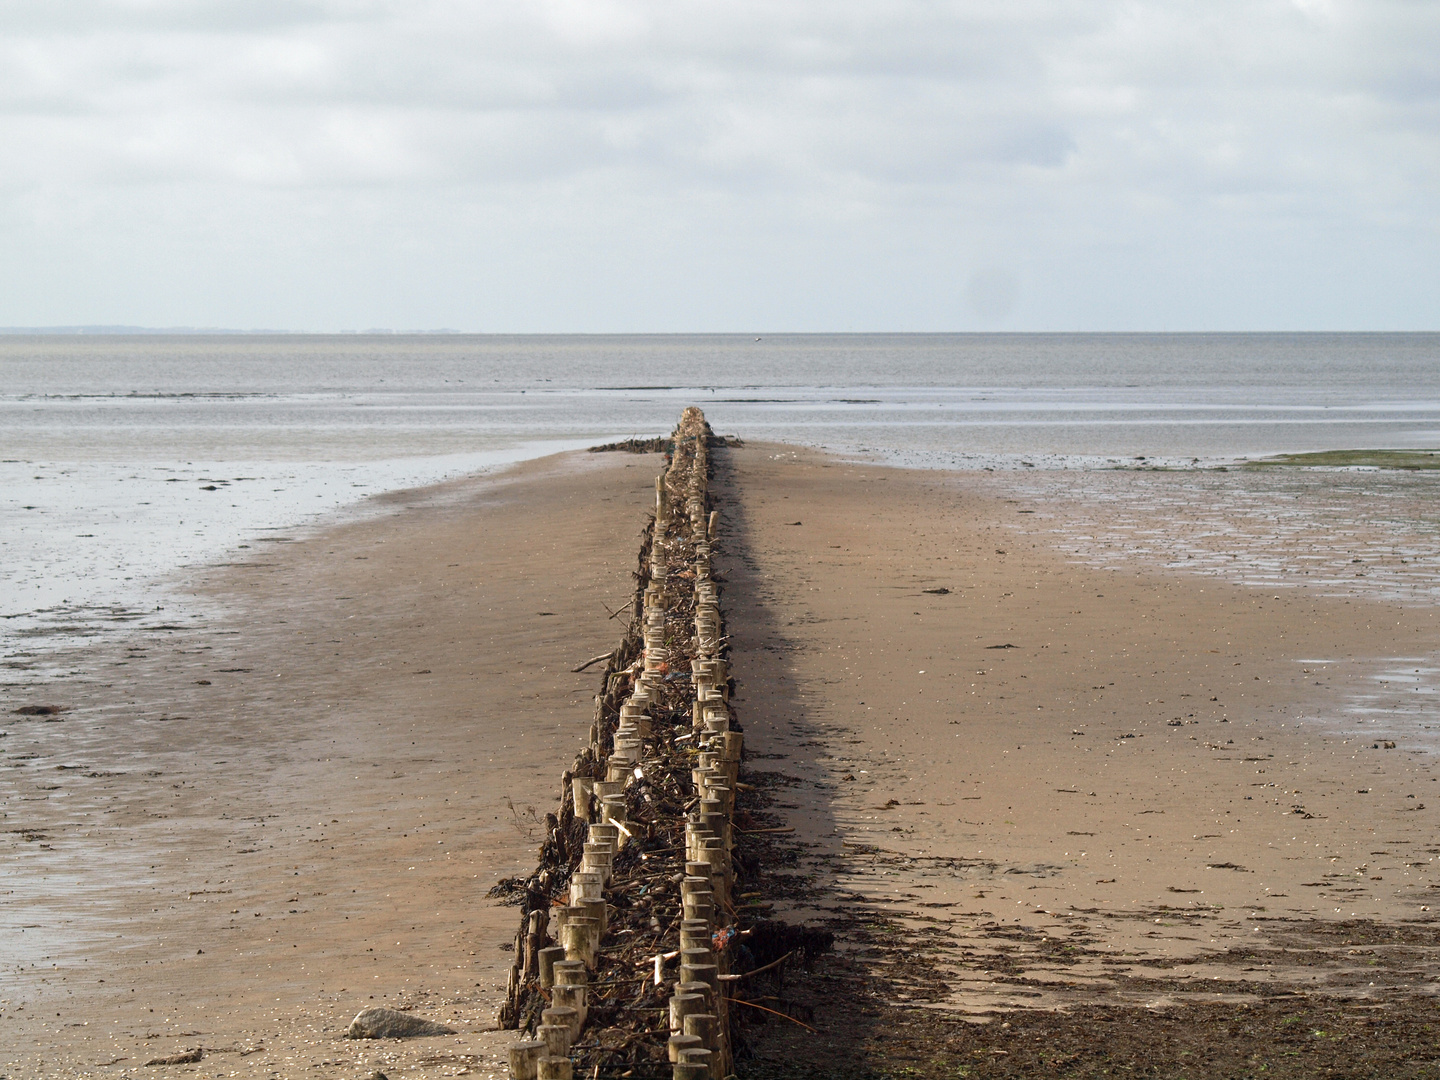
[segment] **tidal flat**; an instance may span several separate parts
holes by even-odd
[[[774,1007],[817,1030],[758,1015],[744,1022],[745,1074],[800,1076],[1100,1075],[1143,1067],[1160,1076],[1301,1075],[1308,1064],[1391,1076],[1427,1059],[1440,945],[1433,908],[1437,769],[1429,705],[1440,635],[1435,620],[1431,474],[1419,472],[954,472],[875,467],[792,446],[751,442],[717,452],[718,556],[754,816],[768,834],[763,889],[777,916],[834,929],[836,952],[773,986]],[[587,737],[594,680],[569,670],[613,641],[658,458],[572,453],[392,497],[366,520],[309,528],[185,578],[205,619],[140,625],[74,644],[41,684],[14,673],[4,688],[3,761],[8,956],[1,1066],[20,1076],[127,1075],[148,1059],[205,1048],[205,1063],[232,1075],[346,1077],[427,1069],[501,1076],[508,1035],[491,1030],[509,965],[514,913],[483,895],[498,879],[529,871],[561,769]],[[457,1036],[375,1047],[339,1041],[348,1019],[368,1004],[400,1005],[459,1029]]]

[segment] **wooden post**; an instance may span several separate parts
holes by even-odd
[[[524,1041],[512,1045],[509,1049],[509,1064],[511,1080],[537,1080],[537,1064],[544,1050],[544,1043],[539,1041]]]
[[[555,978],[554,965],[556,961],[565,959],[565,951],[563,946],[547,946],[538,951],[540,985],[544,988],[552,988],[555,984]]]

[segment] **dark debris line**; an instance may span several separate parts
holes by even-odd
[[[603,676],[588,744],[563,775],[558,812],[545,815],[548,834],[531,877],[503,881],[491,892],[523,909],[500,1026],[532,1035],[512,1048],[510,1067],[515,1080],[567,1080],[573,1076],[720,1080],[733,1074],[735,1012],[768,1010],[752,987],[780,980],[787,963],[829,948],[830,935],[769,920],[754,886],[764,842],[747,849],[732,822],[749,824],[740,778],[742,734],[729,701],[728,650],[710,558],[718,520],[708,499],[712,448],[724,445],[694,407],[685,410],[672,437],[652,445],[667,452],[666,468],[656,480],[656,515],[647,525],[638,560],[631,621]]]

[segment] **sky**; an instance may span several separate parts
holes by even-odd
[[[128,324],[326,331],[448,328],[482,332],[1440,330],[1440,4],[1433,0],[706,0],[0,0],[0,326]]]

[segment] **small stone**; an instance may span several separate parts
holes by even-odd
[[[405,1038],[457,1034],[455,1029],[397,1010],[380,1007],[371,1007],[363,1010],[353,1019],[346,1032],[347,1037],[353,1039]]]

